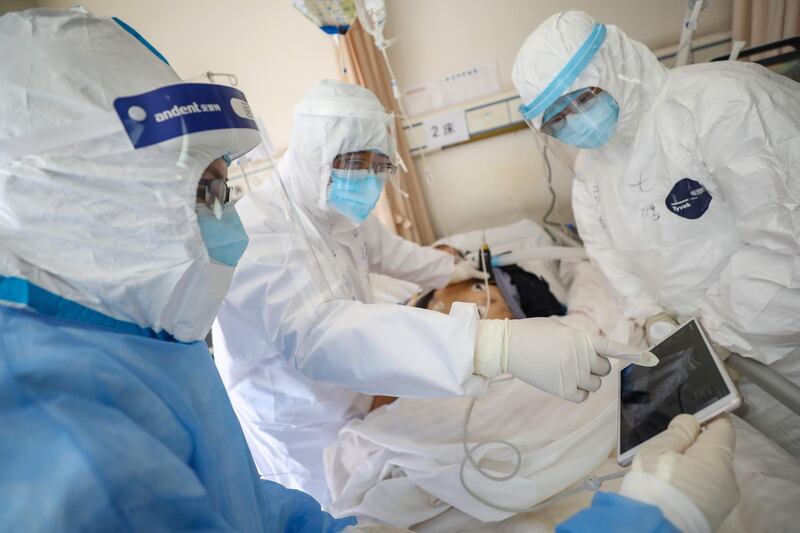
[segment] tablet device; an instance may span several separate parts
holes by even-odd
[[[659,359],[659,363],[653,367],[630,365],[621,372],[620,387],[620,412],[618,424],[619,432],[617,460],[620,465],[629,464],[643,443],[667,429],[669,423],[676,415],[684,413],[692,414],[702,425],[739,407],[741,399],[723,364],[714,352],[698,321],[693,318],[681,325],[669,336],[650,349]]]

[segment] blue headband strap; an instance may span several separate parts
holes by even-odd
[[[135,29],[117,17],[111,17],[118,25],[135,38],[160,60],[169,66],[169,63],[166,58]]]
[[[532,120],[543,112],[570,86],[585,69],[588,64],[593,58],[604,41],[607,31],[605,25],[596,23],[585,41],[565,66],[542,92],[529,104],[520,106],[520,113],[528,120]]]

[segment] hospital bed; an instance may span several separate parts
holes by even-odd
[[[795,81],[800,82],[800,36],[797,36],[743,50],[738,55],[739,60],[756,57],[755,62],[760,64],[779,74],[786,76]],[[728,55],[712,58],[712,62],[728,60]]]
[[[535,512],[517,514],[499,511],[474,499],[461,487],[458,472],[464,453],[461,441],[469,398],[401,399],[370,414],[365,420],[353,421],[342,430],[338,441],[325,451],[326,471],[333,496],[332,511],[338,514],[354,514],[421,531],[552,531],[554,525],[588,504],[593,494],[584,490]],[[518,477],[508,482],[490,482],[467,470],[465,480],[488,501],[519,508],[559,493],[590,476],[600,476],[620,470],[611,454],[616,444],[617,382],[613,376],[582,405],[571,404],[513,380],[494,384],[477,400],[468,430],[468,446],[505,439],[513,442],[523,455],[525,465]],[[738,439],[734,465],[741,487],[742,501],[723,525],[722,532],[788,531],[796,524],[800,493],[800,463],[742,420],[733,417]],[[570,311],[563,319],[567,324],[603,333],[616,340],[636,345],[643,342],[641,330],[623,317],[622,309],[600,275],[588,261],[577,260],[561,262],[536,257],[519,263],[548,281],[554,294],[568,304]],[[463,250],[476,249],[485,241],[495,250],[511,247],[518,253],[555,244],[539,225],[529,220],[507,226],[453,236],[441,241]],[[493,445],[476,455],[476,460],[505,472],[513,461],[509,449]],[[405,301],[414,287],[393,285],[393,280],[376,279],[376,294],[395,302]],[[604,484],[603,490],[617,490],[619,479]]]
[[[726,360],[726,364],[761,388],[795,413],[800,417],[800,388],[784,377],[762,363],[751,358],[746,358],[737,353],[732,353]]]

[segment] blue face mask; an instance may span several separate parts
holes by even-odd
[[[228,266],[235,267],[246,249],[249,239],[240,219],[233,205],[227,205],[223,208],[221,218],[217,219],[213,212],[204,205],[197,206],[197,216],[202,236],[210,257],[214,261]]]
[[[384,180],[380,178],[372,170],[343,170],[333,169],[331,173],[331,183],[329,188],[327,201],[334,209],[356,225],[363,223],[374,208],[380,197],[384,184]]]
[[[587,106],[578,113],[574,113],[567,116],[565,125],[549,134],[563,143],[585,149],[591,149],[603,146],[613,135],[616,129],[619,112],[619,106],[613,97],[608,92],[603,92],[592,99],[591,105]]]

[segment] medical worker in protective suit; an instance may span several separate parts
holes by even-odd
[[[291,144],[278,165],[279,174],[301,222],[302,232],[281,223],[280,209],[274,207],[272,184],[256,190],[236,204],[251,241],[240,263],[213,330],[215,358],[261,475],[291,487],[305,490],[324,502],[329,498],[323,464],[323,449],[334,441],[343,424],[368,412],[373,395],[432,397],[478,393],[486,379],[507,372],[532,385],[571,401],[581,401],[600,386],[600,376],[610,372],[609,362],[604,356],[638,354],[639,350],[573,330],[546,319],[506,321],[480,320],[475,305],[456,303],[448,315],[411,307],[374,303],[367,274],[374,271],[435,288],[477,273],[455,263],[452,255],[419,246],[387,232],[370,213],[394,170],[395,146],[394,119],[369,90],[337,81],[323,81],[297,106]],[[652,364],[655,357],[645,351],[640,356]]]
[[[0,346],[0,531],[211,531],[340,531],[355,520],[334,520],[309,496],[260,479],[203,338],[210,327],[247,239],[234,210],[225,205],[225,159],[237,158],[261,141],[241,91],[208,84],[183,84],[172,69],[115,20],[91,16],[84,11],[31,10],[0,17]]]
[[[697,316],[718,346],[760,360],[800,385],[800,151],[800,85],[755,63],[728,61],[666,69],[644,45],[628,38],[617,26],[599,24],[584,13],[571,11],[549,17],[524,43],[513,67],[513,81],[523,100],[521,112],[534,130],[580,150],[574,163],[573,208],[580,234],[589,254],[625,300],[629,315],[654,331],[669,331],[669,320]],[[750,410],[745,418],[794,455],[800,455],[800,418],[748,382],[740,382],[740,390]]]

